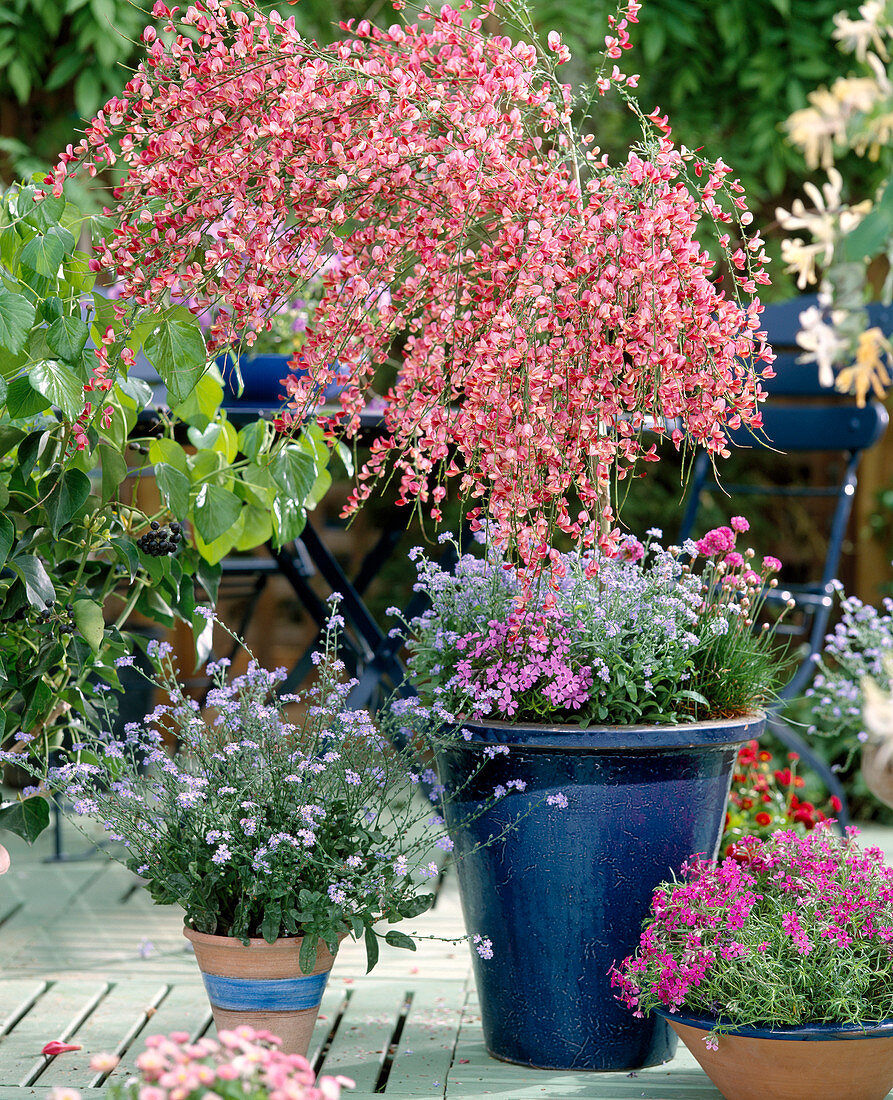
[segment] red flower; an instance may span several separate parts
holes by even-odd
[[[761,812],[756,815],[755,820],[758,825],[767,826],[771,824],[772,819],[769,813]]]
[[[842,809],[842,802],[838,796],[832,795],[829,800],[831,808],[834,812],[839,813]]]

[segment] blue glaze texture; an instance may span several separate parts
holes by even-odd
[[[606,730],[465,725],[473,740],[458,740],[437,754],[442,783],[459,794],[444,810],[456,847],[459,883],[467,930],[492,939],[494,957],[488,961],[473,954],[486,1046],[496,1058],[536,1067],[575,1070],[622,1070],[657,1064],[671,1057],[677,1040],[661,1018],[639,1020],[616,1000],[606,972],[635,950],[655,886],[695,853],[715,856],[722,827],[733,766],[739,745],[761,733],[763,720]],[[513,793],[481,812],[494,788],[511,780],[526,782],[524,794]],[[488,744],[511,744],[509,753],[485,760]],[[505,838],[474,851],[526,813]],[[569,800],[566,808],[545,803],[546,796],[562,793]],[[484,757],[484,766],[471,783],[467,781]]]
[[[724,1034],[753,1038],[783,1041],[826,1042],[872,1038],[893,1038],[893,1020],[883,1020],[858,1024],[813,1023],[796,1026],[774,1028],[753,1026],[723,1027]],[[713,1018],[695,1016],[655,1009],[655,1013],[668,1020],[709,1032],[718,1022]]]

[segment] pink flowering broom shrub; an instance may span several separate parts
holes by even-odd
[[[680,879],[658,885],[636,954],[611,972],[620,999],[639,1017],[657,1008],[716,1020],[715,1031],[738,1026],[786,1027],[806,1023],[854,1024],[893,1019],[893,973],[890,962],[893,933],[893,872],[878,848],[859,849],[856,828],[847,829],[847,838],[837,836],[826,822],[805,836],[780,831],[765,839],[742,838],[731,857],[718,862],[694,858],[683,867]]]
[[[590,545],[617,546],[610,485],[658,454],[640,435],[649,424],[675,442],[726,455],[729,429],[760,426],[761,378],[771,372],[772,355],[759,328],[758,284],[767,282],[763,246],[728,166],[677,146],[658,108],[646,115],[631,97],[637,80],[617,67],[640,5],[628,0],[610,21],[603,64],[593,85],[576,97],[558,71],[570,54],[554,31],[540,44],[521,3],[498,8],[499,20],[519,36],[485,33],[482,21],[498,4],[445,6],[383,30],[364,22],[343,24],[344,40],[322,48],[301,38],[292,20],[227,0],[200,0],[181,11],[158,0],[143,38],[148,53],[121,95],[108,103],[46,181],[58,195],[70,174],[120,173],[106,233],[92,267],[123,282],[121,304],[97,357],[96,379],[107,378],[120,343],[150,316],[183,300],[195,314],[215,310],[209,350],[251,343],[270,325],[270,316],[328,265],[324,293],[300,352],[307,375],[284,380],[289,407],[278,422],[284,430],[314,409],[338,370],[351,376],[340,398],[339,430],[353,432],[376,366],[391,358],[397,381],[385,396],[386,437],[375,446],[348,507],[359,507],[380,475],[396,471],[401,503],[420,502],[438,519],[447,479],[456,478],[476,523],[488,517],[496,540],[517,546],[528,561],[547,558],[556,527]],[[611,90],[626,98],[642,122],[642,143],[615,165],[594,145],[595,105]],[[150,348],[177,386],[204,370],[187,324],[174,318],[163,348]],[[725,263],[724,283],[698,237],[703,223],[714,229]]]

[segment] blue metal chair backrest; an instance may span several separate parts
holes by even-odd
[[[841,458],[839,476],[825,484],[741,484],[716,480],[708,455],[702,452],[694,463],[679,536],[680,543],[694,533],[704,491],[716,488],[730,497],[793,498],[827,498],[832,505],[824,560],[816,579],[796,584],[781,583],[770,599],[778,603],[793,598],[803,621],[798,625],[782,629],[797,635],[806,643],[801,661],[794,675],[779,693],[779,704],[801,693],[811,678],[814,655],[821,651],[834,601],[833,581],[836,577],[856,491],[858,466],[863,452],[881,438],[888,422],[887,410],[874,398],[860,409],[852,399],[820,386],[817,364],[796,362],[803,352],[796,344],[800,312],[818,302],[814,295],[766,307],[761,320],[776,354],[775,377],[764,384],[769,395],[763,409],[763,433],[743,429],[730,434],[733,446],[766,453],[777,452],[779,464],[790,454],[834,454]],[[806,757],[822,775],[831,790],[844,800],[839,781],[792,730],[775,719],[770,724],[781,740]],[[870,324],[893,334],[893,307],[869,306]]]

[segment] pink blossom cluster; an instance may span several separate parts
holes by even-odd
[[[437,519],[449,477],[472,502],[472,522],[489,519],[494,536],[518,544],[528,561],[548,558],[553,528],[607,548],[619,542],[607,487],[658,452],[640,438],[645,427],[725,456],[728,429],[760,425],[761,378],[771,375],[772,354],[758,325],[766,256],[759,235],[744,236],[751,218],[728,166],[675,147],[665,117],[639,112],[646,128],[642,147],[614,166],[571,121],[571,90],[555,75],[568,50],[553,32],[544,47],[482,30],[494,0],[475,13],[470,0],[382,30],[365,22],[343,24],[344,40],[323,49],[301,38],[291,19],[225,0],[198,0],[181,13],[159,0],[152,11],[160,24],[144,31],[148,55],[122,93],[105,106],[47,179],[59,194],[69,173],[95,174],[115,164],[124,172],[112,212],[118,224],[101,246],[93,267],[113,274],[137,309],[156,310],[171,300],[188,300],[195,312],[216,308],[210,348],[253,341],[279,303],[292,297],[337,252],[341,262],[325,276],[325,292],[301,351],[306,376],[288,378],[285,429],[315,408],[338,369],[352,378],[340,396],[339,429],[355,431],[375,366],[399,349],[398,379],[384,400],[388,436],[377,444],[348,506],[358,508],[378,478],[397,469],[401,503],[421,501]],[[626,49],[639,4],[628,1],[612,21],[596,90],[629,96],[636,79],[608,65]],[[716,223],[729,265],[727,294],[696,237],[703,217]],[[101,346],[97,374],[106,378],[111,348]],[[121,305],[119,320],[124,329],[135,320]]]
[[[886,866],[879,848],[859,849],[854,828],[843,839],[832,832],[832,823],[822,823],[803,837],[794,832],[777,832],[765,839],[746,837],[735,845],[729,858],[718,861],[695,858],[683,867],[681,879],[658,886],[636,954],[611,971],[612,985],[619,989],[619,999],[641,1016],[655,1006],[724,1018],[727,1022],[795,1023],[799,1020],[834,1020],[833,1012],[860,1013],[863,1021],[882,1019],[890,1015],[891,993],[886,977],[893,938],[893,868]],[[732,1003],[746,973],[747,984],[761,987],[737,1006]],[[773,1010],[800,1015],[792,1020],[770,1019]],[[828,997],[818,983],[831,980],[837,995]],[[753,1009],[750,1022],[734,1018]]]
[[[125,1086],[124,1095],[130,1100],[196,1100],[220,1094],[230,1095],[235,1083],[243,1094],[257,1100],[339,1100],[345,1087],[352,1089],[354,1082],[344,1076],[317,1078],[306,1057],[283,1053],[278,1049],[280,1040],[269,1033],[244,1026],[219,1032],[218,1039],[204,1038],[192,1042],[186,1032],[150,1036],[146,1041],[147,1049],[137,1057],[136,1062],[141,1081],[132,1086]]]
[[[594,667],[572,651],[575,639],[559,609],[552,608],[547,610],[531,609],[512,612],[505,620],[490,619],[484,628],[459,637],[454,644],[459,656],[451,686],[473,701],[475,716],[495,713],[510,717],[515,715],[526,692],[537,692],[555,709],[577,711],[591,699]]]

